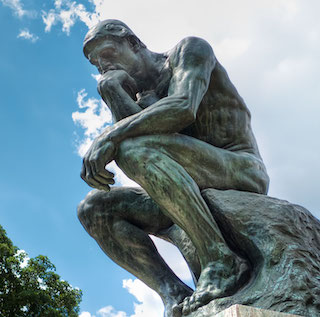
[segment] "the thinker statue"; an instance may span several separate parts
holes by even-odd
[[[204,189],[234,190],[265,195],[268,189],[269,179],[251,128],[249,110],[229,78],[225,70],[217,60],[210,45],[200,38],[190,37],[184,39],[168,52],[159,54],[150,51],[123,22],[116,20],[102,21],[89,31],[84,40],[84,53],[92,65],[97,67],[101,76],[98,85],[99,94],[111,110],[115,123],[96,138],[84,158],[81,176],[86,183],[94,188],[81,203],[78,210],[79,219],[88,232],[111,259],[143,281],[160,295],[164,303],[166,316],[174,316],[178,311],[187,314],[215,299],[233,295],[241,289],[251,277],[253,260],[227,240],[227,234],[223,234],[202,194]],[[177,244],[187,261],[196,282],[196,290],[192,290],[177,277],[160,256],[148,234],[163,238]],[[112,173],[104,167],[113,160],[127,176],[139,184],[142,188],[110,187],[114,182]],[[179,236],[174,239],[169,234],[172,227],[179,228]]]

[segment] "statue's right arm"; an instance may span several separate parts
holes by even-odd
[[[117,146],[121,141],[130,138],[144,135],[177,133],[189,125],[195,120],[200,103],[209,86],[212,71],[216,62],[213,52],[209,44],[203,40],[195,38],[188,38],[178,45],[171,59],[172,75],[169,87],[168,96],[163,98],[146,108],[140,111],[138,105],[133,106],[134,100],[127,94],[131,101],[128,99],[129,110],[134,113],[115,123],[110,129],[106,129],[100,136],[96,138],[93,144],[85,156],[81,176],[90,186],[101,189],[108,189],[108,184],[111,184],[110,180],[110,173],[105,170],[105,166],[115,158]]]
[[[137,89],[134,81],[129,74],[122,70],[112,70],[102,75],[98,83],[98,92],[111,111],[114,121],[117,122],[127,117],[139,112],[143,109],[134,101]]]
[[[170,61],[170,65],[172,69],[172,77],[169,85],[168,96],[163,98],[146,108],[114,124],[111,130],[107,131],[100,136],[102,142],[112,141],[116,146],[123,140],[137,136],[157,134],[166,134],[177,133],[191,124],[195,120],[200,103],[209,86],[212,71],[216,62],[212,49],[208,43],[201,39],[195,38],[187,38],[180,43],[172,54]]]

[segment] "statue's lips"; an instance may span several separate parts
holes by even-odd
[[[107,72],[111,70],[116,70],[116,68],[112,66],[111,67],[105,68],[101,71],[101,74],[105,74]]]
[[[101,74],[104,74],[109,71],[114,70],[123,70],[123,67],[119,66],[121,65],[115,64],[105,64],[107,65],[103,65],[101,68],[100,66]]]

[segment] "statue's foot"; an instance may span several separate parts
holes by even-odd
[[[170,297],[168,297],[165,301],[164,299],[164,304],[165,308],[164,317],[181,317],[181,310],[180,306],[185,298],[189,297],[193,294],[193,290],[183,283],[179,285],[180,287],[170,291]]]
[[[196,289],[192,295],[184,299],[182,303],[174,308],[174,317],[178,316],[178,310],[180,310],[180,314],[187,315],[215,299],[232,295],[244,285],[249,280],[249,267],[246,261],[237,257],[232,262],[231,266],[221,263],[210,263],[207,267],[202,270]]]

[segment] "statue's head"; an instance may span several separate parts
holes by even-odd
[[[132,31],[126,24],[118,20],[109,19],[98,23],[98,24],[89,30],[85,37],[84,41],[83,50],[84,54],[87,58],[94,47],[99,43],[106,39],[111,39],[119,42],[123,41],[127,41],[132,49],[132,50],[136,52],[142,48],[147,48],[140,40]]]

